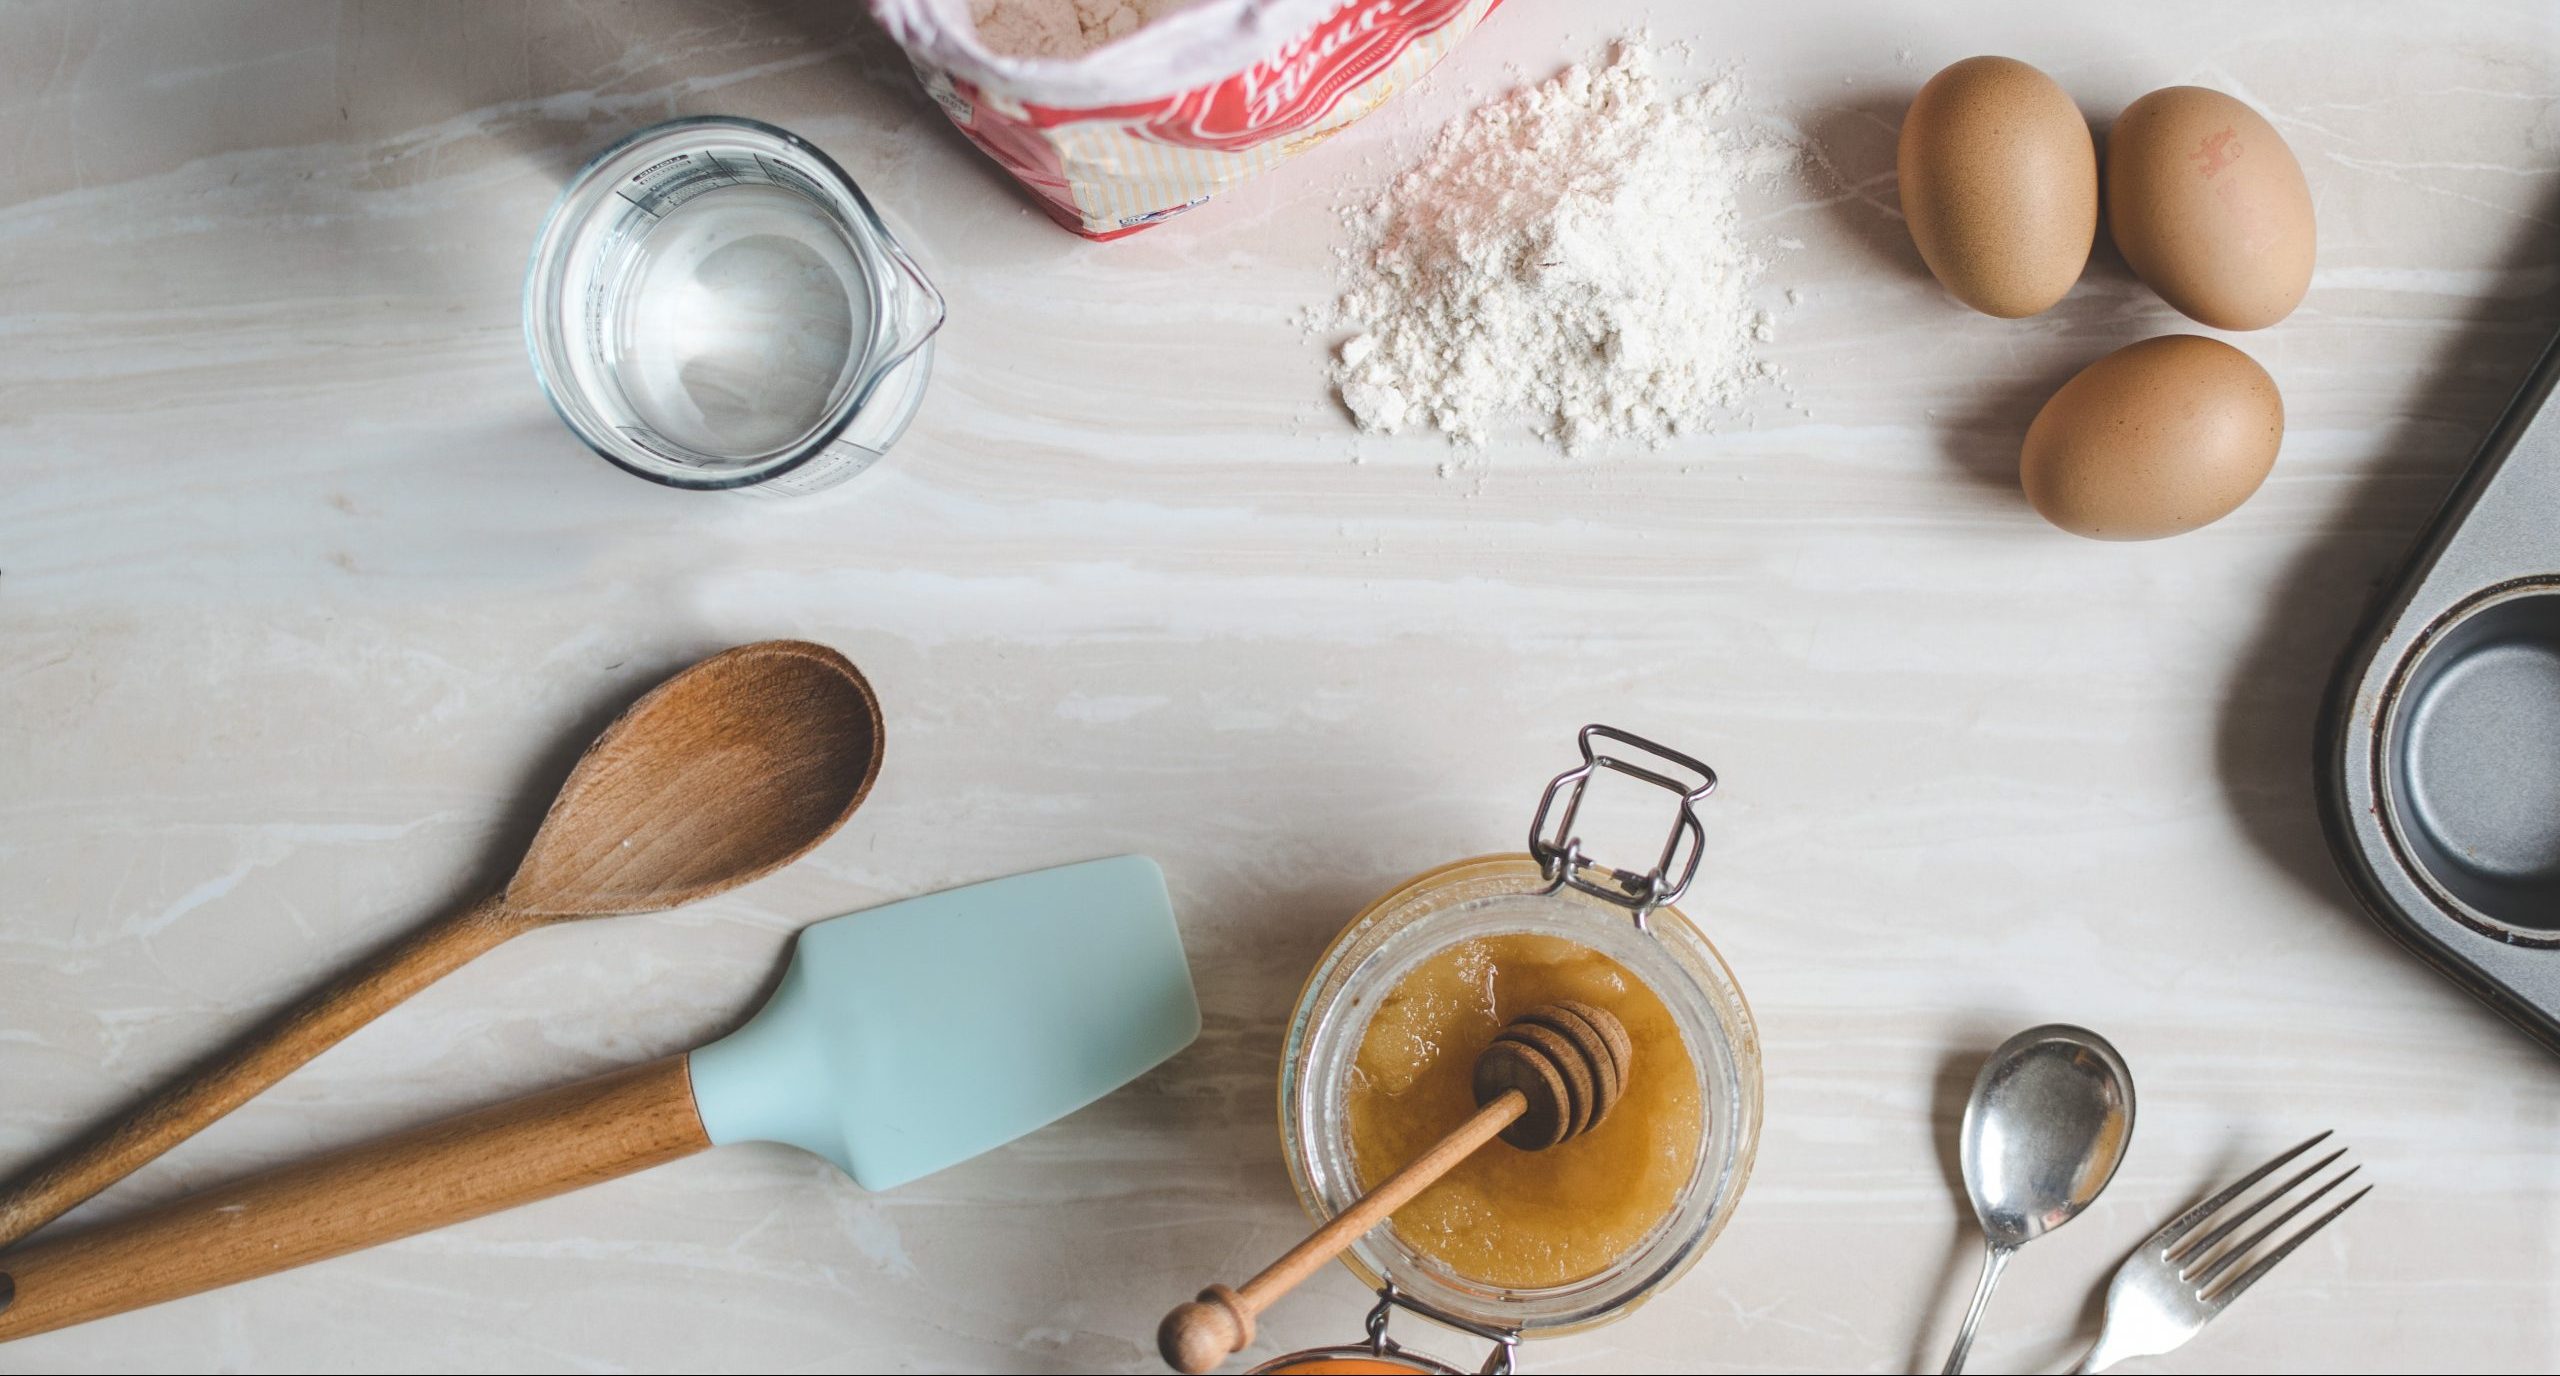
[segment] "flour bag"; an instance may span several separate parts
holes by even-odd
[[[960,130],[1032,192],[1054,220],[1088,239],[1115,239],[1167,219],[1327,138],[1417,80],[1484,19],[1501,0],[870,0],[874,14],[905,50],[928,91]]]

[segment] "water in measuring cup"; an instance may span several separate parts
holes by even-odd
[[[599,361],[638,421],[695,453],[728,457],[758,456],[793,446],[825,420],[855,383],[872,327],[869,281],[843,226],[797,191],[772,184],[745,183],[704,191],[665,211],[656,223],[626,239],[598,342]]]

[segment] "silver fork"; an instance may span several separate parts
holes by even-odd
[[[2230,1269],[2262,1247],[2284,1227],[2352,1177],[2361,1167],[2351,1166],[2310,1190],[2255,1232],[2228,1246],[2221,1245],[2263,1210],[2287,1198],[2346,1154],[2341,1147],[2292,1175],[2272,1191],[2207,1230],[2205,1224],[2263,1180],[2332,1136],[2325,1131],[2280,1155],[2173,1220],[2144,1242],[2119,1270],[2109,1288],[2103,1332],[2074,1371],[2095,1374],[2127,1358],[2163,1354],[2181,1346],[2298,1247],[2371,1191],[2369,1185],[2326,1210],[2235,1276]]]

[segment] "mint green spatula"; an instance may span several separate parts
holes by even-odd
[[[1198,1035],[1199,1011],[1160,869],[1146,857],[1124,856],[1036,872],[885,905],[805,928],[778,989],[744,1028],[696,1051],[507,1103],[179,1200],[126,1220],[0,1252],[0,1341],[74,1324],[305,1264],[637,1171],[714,1145],[755,1140],[789,1143],[829,1159],[867,1189],[887,1189],[994,1148],[1091,1102],[1170,1057]]]

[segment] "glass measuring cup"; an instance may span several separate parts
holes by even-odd
[[[645,128],[596,155],[565,189],[535,244],[525,287],[525,328],[538,382],[565,423],[599,454],[629,472],[678,488],[794,495],[830,488],[868,467],[902,434],[918,406],[930,369],[932,336],[944,318],[944,301],[843,170],[813,146],[782,129],[744,118],[696,116]]]

